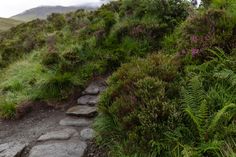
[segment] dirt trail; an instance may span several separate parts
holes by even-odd
[[[0,120],[0,144],[11,142],[17,139],[18,141],[29,142],[33,141],[38,137],[47,131],[51,131],[51,130],[63,128],[63,126],[58,125],[58,123],[65,115],[66,114],[62,111],[53,109],[54,108],[46,107],[47,108],[40,107],[28,114],[22,119],[14,121],[7,120]]]
[[[77,103],[75,103],[67,110],[64,109],[56,110],[43,104],[35,104],[37,107],[23,118],[19,120],[13,121],[0,120],[0,157],[41,157],[45,156],[50,157],[103,157],[105,156],[92,141],[95,135],[94,131],[91,127],[94,118],[97,114],[97,108],[96,106],[99,100],[99,95],[106,87],[104,78],[103,79],[95,80],[83,91],[83,95],[78,98]],[[39,137],[44,140],[40,141],[39,142]]]

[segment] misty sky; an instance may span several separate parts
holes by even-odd
[[[60,5],[67,6],[74,5],[78,5],[86,3],[99,3],[102,1],[100,0],[1,0],[0,7],[0,17],[10,17],[31,8],[44,5]]]

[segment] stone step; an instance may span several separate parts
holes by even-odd
[[[58,123],[63,126],[67,126],[82,127],[86,127],[90,125],[91,125],[92,121],[93,120],[82,118],[76,118],[68,117],[63,119]]]
[[[11,142],[3,144],[0,145],[0,157],[17,157],[21,156],[21,155],[23,151],[28,145],[28,143],[24,143],[16,141],[15,142]]]
[[[104,91],[106,87],[107,86],[105,86],[103,81],[95,81],[93,82],[84,90],[82,94],[87,95],[96,95]]]
[[[91,118],[96,116],[97,114],[97,107],[86,106],[82,106],[78,105],[79,106],[75,106],[67,110],[66,114],[76,116],[82,117],[86,117]]]
[[[38,141],[42,141],[57,140],[67,140],[71,138],[73,136],[79,135],[78,134],[78,133],[75,129],[67,128],[68,129],[64,129],[62,130],[49,132],[43,135],[38,138]]]
[[[31,150],[29,154],[29,157],[82,157],[84,154],[87,147],[87,145],[85,142],[79,141],[77,142],[69,142],[57,143],[45,144],[34,146]]]
[[[89,105],[94,106],[98,103],[99,99],[99,96],[89,95],[85,95],[81,97],[77,100],[77,103],[80,105]]]

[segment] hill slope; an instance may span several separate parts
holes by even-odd
[[[17,20],[5,18],[0,18],[0,32],[5,31],[11,28],[12,27],[13,27],[23,22]]]
[[[46,20],[37,19],[13,28],[9,31],[4,32],[0,40],[0,118],[15,118],[32,109],[28,102],[46,101],[51,106],[60,107],[55,101],[59,101],[66,105],[65,100],[80,94],[89,82],[103,75],[113,74],[107,81],[107,88],[100,97],[98,106],[99,112],[94,126],[98,143],[108,149],[110,157],[154,157],[158,156],[165,157],[229,157],[236,156],[236,63],[236,9],[235,0],[212,0],[212,4],[207,0],[203,4],[199,9],[194,8],[185,0],[121,0],[112,2],[94,11],[81,10],[67,14],[53,14]]]
[[[24,21],[30,21],[38,18],[41,19],[46,19],[48,15],[52,14],[53,13],[66,13],[75,11],[79,9],[93,9],[97,7],[97,5],[96,5],[86,4],[88,5],[78,6],[71,6],[67,7],[61,6],[42,6],[34,8],[31,9],[17,15],[11,17],[12,19]]]

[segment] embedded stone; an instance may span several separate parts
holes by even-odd
[[[93,82],[84,90],[82,94],[87,95],[96,95],[100,93],[105,90],[106,87],[105,86],[103,81],[100,81],[98,80]]]
[[[31,150],[29,154],[29,157],[81,157],[83,156],[85,151],[87,147],[87,145],[85,142],[79,141],[75,143],[74,142],[70,142],[56,143],[40,145],[34,146]]]
[[[49,132],[43,135],[38,138],[38,141],[42,141],[55,140],[66,140],[70,139],[73,135],[79,134],[78,133],[75,129],[71,129],[70,128],[66,129],[58,131]]]
[[[1,144],[0,147],[0,157],[19,157],[25,148],[27,147],[28,143],[14,142],[8,142],[10,143]]]
[[[71,115],[82,117],[92,117],[96,116],[97,112],[97,107],[85,106],[75,106],[71,108],[66,112],[66,114]]]
[[[93,85],[89,86],[85,89],[86,90],[82,92],[82,94],[87,95],[95,95],[99,94],[99,90],[100,91],[98,87]]]
[[[90,95],[86,95],[81,97],[77,100],[77,101],[79,105],[96,105],[99,101],[99,97],[98,96]]]
[[[76,118],[68,117],[66,118],[61,120],[59,124],[63,126],[71,126],[80,127],[84,127],[89,126],[92,122],[91,120],[82,118]]]

